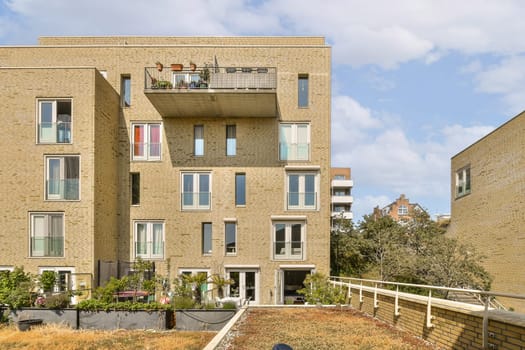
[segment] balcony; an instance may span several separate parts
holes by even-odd
[[[172,118],[213,116],[218,117],[277,117],[278,112],[277,103],[277,77],[276,68],[270,67],[226,67],[201,67],[191,70],[172,71],[166,68],[160,71],[153,67],[146,67],[145,72],[145,94],[162,117]]]
[[[352,188],[353,186],[353,180],[332,180],[331,185],[332,188]]]
[[[334,219],[342,219],[349,220],[353,219],[353,213],[350,211],[346,211],[342,212],[338,211],[332,211],[331,213],[331,217]]]
[[[333,195],[331,198],[331,203],[334,204],[352,204],[353,202],[353,196],[349,195]]]
[[[274,259],[303,260],[303,241],[274,241]]]

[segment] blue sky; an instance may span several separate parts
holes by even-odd
[[[525,105],[525,40],[521,37],[525,30],[525,2],[518,0],[485,1],[481,0],[362,0],[327,0],[323,2],[308,0],[155,0],[72,1],[68,0],[0,0],[0,45],[35,45],[40,35],[171,35],[175,36],[208,35],[305,35],[324,36],[332,49],[333,73],[332,106],[332,166],[352,167],[355,222],[359,221],[376,206],[383,206],[393,201],[402,193],[428,210],[431,215],[450,213],[450,158],[470,144],[522,111]]]

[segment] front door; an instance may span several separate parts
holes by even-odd
[[[257,270],[235,269],[229,269],[226,276],[234,282],[228,286],[227,293],[228,296],[234,298],[240,298],[242,303],[247,300],[252,304],[259,304],[259,293],[258,288],[259,280],[259,274]]]

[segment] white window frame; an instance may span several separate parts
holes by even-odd
[[[29,256],[33,258],[61,258],[65,257],[65,218],[63,212],[29,212]],[[60,254],[48,254],[53,251],[44,247],[40,250],[34,249],[32,248],[38,244],[33,244],[33,240],[40,237],[44,240],[42,244],[45,246],[46,244],[46,239],[50,239],[54,237],[61,239],[61,250]],[[61,217],[61,232],[51,232],[53,223],[51,219],[53,217]],[[35,220],[38,216],[43,219],[43,227],[41,228],[42,232],[37,232]],[[52,245],[48,241],[47,245]]]
[[[165,226],[164,221],[160,220],[135,220],[133,223],[133,256],[136,258],[140,258],[148,260],[163,259],[165,255]],[[138,229],[139,225],[146,225],[146,242],[145,240],[146,248],[145,253],[139,253],[137,246],[139,242],[138,239]],[[162,232],[161,233],[161,243],[160,253],[153,253],[153,245],[154,244],[153,237],[154,230],[153,229],[154,225],[161,225]]]
[[[74,285],[75,285],[74,280],[75,268],[73,267],[68,267],[46,266],[41,266],[38,273],[39,275],[43,275],[41,274],[46,271],[51,271],[55,273],[55,275],[59,275],[62,273],[69,275],[69,281],[66,281],[67,285],[65,289],[61,291],[59,283],[60,281],[59,277],[55,284],[53,292],[62,292],[72,290]]]
[[[272,243],[272,260],[306,260],[306,222],[294,220],[292,221],[280,221],[272,221],[272,235],[271,239]],[[301,241],[292,240],[292,225],[300,225],[301,230],[300,235]],[[277,241],[276,238],[277,231],[276,230],[278,225],[285,225],[285,234],[284,241]]]
[[[232,124],[226,126],[226,156],[232,157],[237,155],[237,130],[236,125]]]
[[[311,128],[310,123],[281,123],[279,126],[279,160],[284,161],[310,161],[311,139]],[[299,140],[299,129],[306,128],[306,140]],[[288,136],[284,131],[288,127],[290,131]],[[306,150],[301,151],[301,147],[306,147]]]
[[[44,197],[46,201],[80,201],[81,185],[80,177],[81,175],[81,160],[79,155],[45,155],[45,174]],[[65,158],[76,158],[78,161],[78,178],[66,178],[66,163]],[[76,198],[66,198],[66,185],[69,186],[69,181],[73,181],[77,180],[77,194]],[[58,169],[55,168],[50,165],[52,161],[58,161]],[[58,183],[51,187],[51,180],[54,176]],[[70,184],[74,187],[74,181]],[[53,172],[58,171],[58,173]]]
[[[37,99],[37,144],[73,144],[73,139],[72,127],[73,125],[73,102],[71,98],[58,98],[54,99]],[[45,129],[42,129],[42,114],[43,116],[42,107],[47,104],[51,104],[51,127],[47,129],[50,134],[48,137],[43,136]],[[60,102],[69,102],[70,106],[70,115],[64,114],[58,114],[58,109],[57,104]],[[61,142],[60,132],[62,132],[63,142]],[[69,121],[65,120],[69,118]],[[69,128],[67,124],[67,123],[69,123]]]
[[[405,205],[400,205],[398,208],[398,215],[403,216],[408,215],[408,207]]]
[[[194,125],[194,156],[196,157],[200,157],[204,156],[205,152],[205,146],[204,129],[204,125]],[[200,134],[202,135],[197,135]]]
[[[212,172],[181,172],[181,210],[211,210],[212,194]],[[202,192],[200,191],[201,187],[201,175],[208,175],[208,192]],[[193,192],[185,192],[185,176],[189,175],[193,176],[192,177],[192,188]],[[201,201],[201,196],[206,196],[207,193],[208,202],[206,205],[205,201]],[[191,195],[191,204],[186,204],[189,198],[188,195],[192,194]]]
[[[246,281],[246,273],[254,273],[255,280],[254,291],[255,296],[255,300],[250,300],[249,303],[253,305],[259,304],[260,296],[260,270],[246,267],[230,268],[226,267],[225,270],[227,279],[231,279],[231,273],[235,272],[239,273],[239,285],[228,285],[225,289],[226,294],[227,298],[232,298],[233,302],[237,297],[241,306],[246,299],[247,290]],[[234,295],[232,292],[233,288],[237,290],[237,295]]]
[[[319,198],[320,194],[319,191],[320,187],[319,180],[319,172],[308,172],[286,171],[286,181],[285,206],[286,210],[319,210]],[[314,176],[314,193],[306,192],[306,176]],[[290,181],[291,176],[298,176],[298,192],[291,192]],[[314,204],[307,204],[307,199],[311,199],[313,195]]]
[[[163,135],[162,130],[162,123],[160,122],[145,123],[141,122],[133,122],[131,125],[131,145],[130,149],[131,155],[131,159],[134,161],[158,161],[162,160],[162,139]],[[159,140],[158,144],[154,144],[150,142],[151,134],[151,127],[158,127],[159,131]],[[136,142],[135,137],[135,127],[143,127],[143,132],[144,138],[143,142]],[[140,155],[140,152],[136,152],[137,148],[142,144],[142,155]],[[157,153],[153,152],[157,149]]]
[[[471,171],[470,164],[456,171],[455,176],[456,183],[455,186],[455,194],[457,198],[464,196],[471,193]],[[468,184],[468,189],[466,188]]]
[[[205,256],[207,256],[212,255],[213,249],[213,224],[210,222],[202,222],[201,227],[201,254]],[[209,237],[206,236],[205,227],[207,227],[208,225],[210,230],[209,235]],[[205,243],[209,243],[209,250],[205,250]]]

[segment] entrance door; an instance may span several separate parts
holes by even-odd
[[[303,283],[307,275],[312,273],[314,270],[292,269],[283,269],[279,271],[279,281],[280,295],[281,297],[278,303],[291,304],[300,304],[304,303],[304,296],[297,291],[305,287]]]
[[[240,298],[242,303],[245,300],[249,300],[250,304],[258,304],[259,300],[259,293],[258,289],[259,279],[259,274],[257,270],[229,269],[227,273],[228,278],[234,281],[234,283],[228,286],[227,295],[233,298]]]

